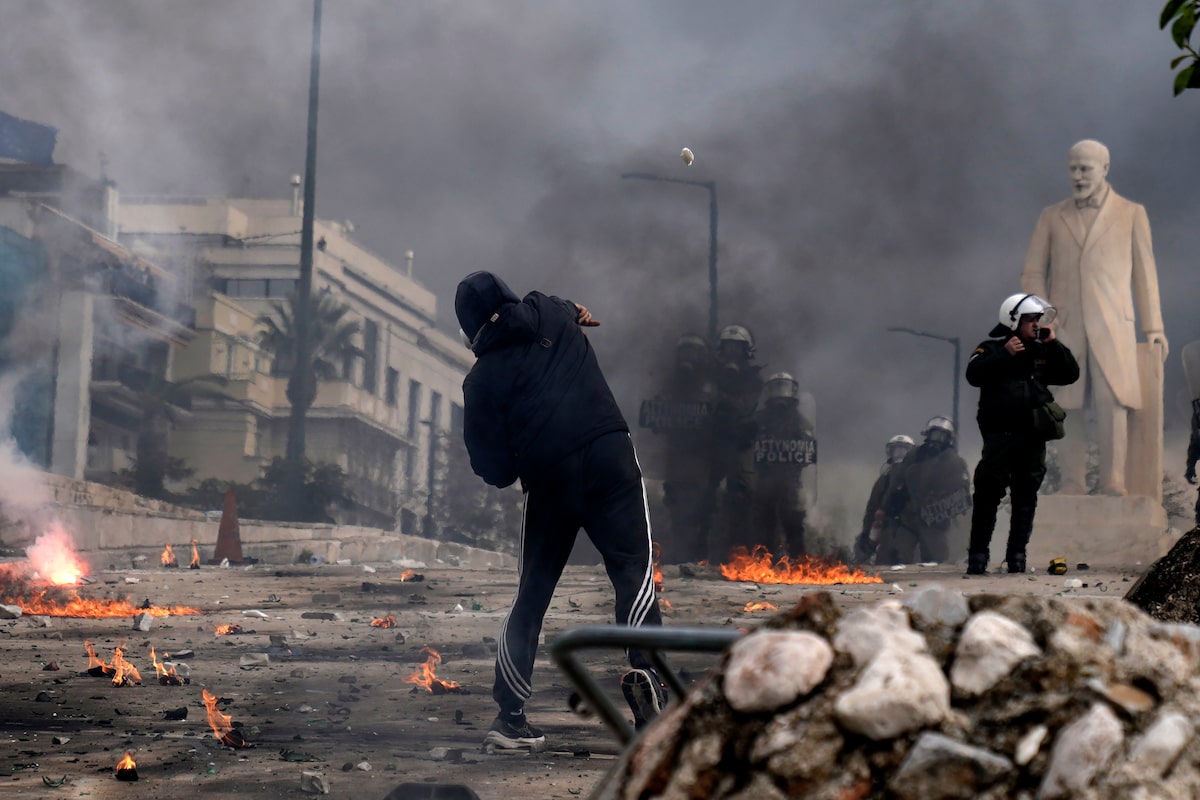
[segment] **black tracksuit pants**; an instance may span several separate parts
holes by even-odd
[[[543,620],[580,528],[584,529],[603,558],[606,571],[616,591],[616,624],[634,626],[662,624],[655,593],[649,516],[642,476],[629,433],[615,432],[601,436],[563,459],[530,487],[525,498],[516,595],[499,635],[493,695],[503,714],[519,711],[532,693],[532,673]],[[628,657],[635,668],[652,667],[642,651],[631,650]]]
[[[974,490],[971,528],[968,552],[987,554],[995,525],[998,507],[1007,489],[1011,496],[1012,512],[1006,554],[1023,555],[1032,532],[1039,491],[1046,473],[1046,445],[1043,439],[1030,433],[985,433],[982,456],[974,474]]]

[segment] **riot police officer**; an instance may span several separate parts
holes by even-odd
[[[705,558],[714,505],[710,483],[712,468],[712,415],[716,394],[713,378],[713,356],[704,339],[695,334],[684,334],[677,340],[670,382],[661,395],[642,404],[640,424],[666,438],[664,489],[664,502],[669,514],[666,534],[659,542],[662,546],[661,559],[667,563],[698,561]]]
[[[929,420],[922,432],[923,443],[907,455],[902,462],[890,471],[888,484],[882,504],[886,520],[879,548],[879,561],[885,563],[911,562],[915,550],[922,561],[943,562],[949,558],[948,534],[955,519],[965,513],[970,506],[970,481],[968,467],[955,448],[956,434],[952,421],[944,416],[936,416]]]
[[[1011,497],[1011,520],[1005,558],[1009,573],[1023,573],[1026,568],[1026,549],[1033,527],[1038,491],[1046,473],[1045,458],[1047,440],[1062,437],[1065,414],[1054,402],[1048,385],[1068,385],[1078,380],[1081,372],[1073,353],[1056,338],[1051,324],[1057,311],[1039,296],[1017,293],[1004,300],[999,309],[999,322],[967,361],[966,376],[969,383],[981,389],[977,417],[983,440],[983,453],[974,475],[975,490],[968,553],[968,574],[985,574],[998,506],[1007,488]]]
[[[785,554],[794,559],[806,554],[805,537],[805,508],[800,488],[803,469],[816,461],[816,445],[811,423],[803,417],[799,407],[799,385],[790,373],[780,372],[772,375],[765,381],[763,392],[763,408],[755,414],[757,436],[754,441],[755,482],[751,506],[752,530],[757,541],[749,544],[763,544],[775,555]]]
[[[755,544],[744,540],[749,529],[751,500],[755,475],[752,448],[756,432],[754,415],[762,390],[761,366],[754,363],[755,349],[753,335],[745,326],[735,324],[724,327],[719,334],[716,355],[716,378],[717,398],[713,421],[713,471],[710,482],[715,493],[721,485],[722,519],[713,526],[708,549],[708,559],[715,564],[725,560],[734,546]]]
[[[862,564],[868,562],[873,555],[880,541],[884,519],[883,502],[889,479],[890,472],[894,465],[900,463],[916,444],[908,435],[898,434],[889,439],[885,445],[885,462],[871,490],[864,515],[862,528],[854,543],[854,563]]]

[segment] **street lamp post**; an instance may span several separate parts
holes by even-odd
[[[679,184],[704,188],[708,190],[710,202],[709,271],[710,290],[708,336],[710,343],[715,345],[718,334],[718,293],[717,248],[718,213],[716,181],[700,181],[666,177],[645,173],[623,173],[620,178]]]
[[[953,381],[953,423],[957,436],[961,433],[959,422],[960,372],[961,342],[960,337],[949,337],[904,327],[887,327],[888,332],[900,332],[949,342],[954,347]]]

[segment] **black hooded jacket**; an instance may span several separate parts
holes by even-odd
[[[980,389],[977,419],[982,434],[1005,433],[1027,433],[1033,430],[1033,409],[1054,399],[1048,385],[1069,385],[1079,379],[1080,372],[1077,362],[1070,350],[1058,340],[1025,342],[1026,349],[1014,355],[1005,350],[1005,342],[1014,334],[999,326],[989,334],[995,338],[983,342],[977,347],[968,361],[966,375],[968,383]]]
[[[606,433],[629,430],[604,376],[588,339],[577,324],[578,309],[567,300],[533,291],[520,300],[500,279],[488,272],[475,272],[463,279],[458,288],[454,309],[478,359],[464,381],[464,435],[473,470],[489,484],[504,488],[520,478],[527,489],[564,457]]]

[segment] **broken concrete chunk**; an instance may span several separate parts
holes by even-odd
[[[737,711],[752,712],[773,710],[789,704],[808,694],[823,681],[833,661],[833,650],[824,637],[805,631],[771,631],[754,633],[739,640],[732,646],[724,683],[726,698]]]
[[[1130,761],[1135,770],[1150,778],[1160,778],[1171,768],[1180,754],[1193,738],[1196,729],[1184,715],[1177,712],[1164,713],[1134,744],[1130,756]]]
[[[0,604],[0,619],[16,619],[22,616],[23,612],[21,606]]]
[[[976,797],[986,788],[1013,770],[1013,764],[1006,758],[988,750],[965,744],[938,733],[924,731],[910,751],[888,785],[896,796],[905,800],[931,800]]]
[[[152,629],[154,619],[152,615],[148,613],[142,613],[137,615],[133,619],[133,629],[142,632],[147,632]]]
[[[1045,775],[1037,794],[1038,800],[1079,796],[1119,750],[1124,739],[1121,723],[1107,704],[1095,703],[1086,714],[1061,730],[1056,738]]]
[[[269,665],[270,661],[268,653],[246,653],[241,656],[239,662],[239,666],[243,668],[250,667],[256,667]]]
[[[950,687],[939,666],[930,656],[900,648],[889,648],[879,653],[862,672],[854,686],[837,698],[834,709],[839,723],[847,730],[878,740],[891,738],[941,721],[950,711]]]
[[[322,773],[303,771],[301,774],[301,789],[305,792],[319,794],[327,794],[330,792],[328,783],[325,777]]]
[[[954,689],[968,696],[979,695],[989,690],[1021,662],[1040,654],[1040,650],[1027,630],[1012,620],[995,612],[985,611],[977,614],[969,620],[963,630],[955,651],[955,658],[950,677]]]

